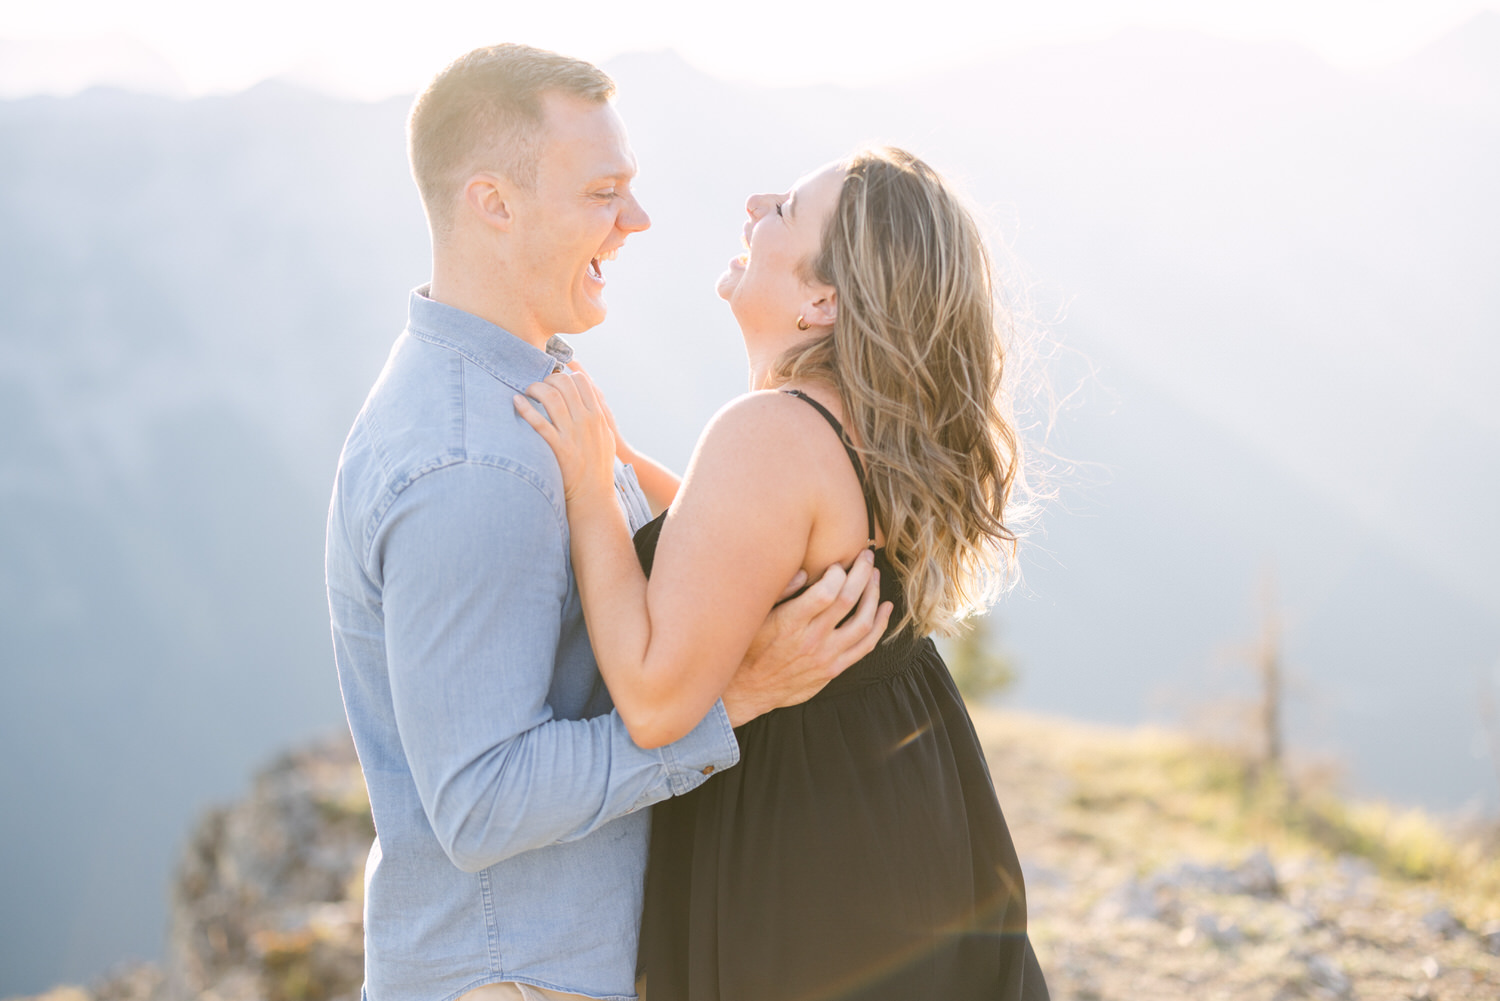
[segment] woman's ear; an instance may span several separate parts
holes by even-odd
[[[824,286],[815,295],[814,299],[804,304],[801,316],[811,327],[832,326],[835,321],[837,312],[837,292],[830,287]]]
[[[511,184],[505,177],[482,171],[470,177],[463,188],[463,201],[465,206],[474,217],[487,226],[500,231],[509,231],[512,222],[514,193]]]

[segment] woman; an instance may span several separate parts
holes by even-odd
[[[691,730],[718,698],[785,582],[799,569],[814,578],[831,564],[873,558],[894,626],[880,646],[804,704],[770,712],[737,729],[741,764],[656,810],[641,939],[650,1001],[887,1001],[1046,998],[1046,987],[1026,936],[1022,875],[971,724],[929,635],[992,597],[1016,540],[1003,515],[1018,466],[1018,440],[997,405],[1002,357],[987,255],[975,222],[938,175],[908,152],[882,148],[818,170],[786,193],[750,198],[744,256],[731,263],[717,286],[741,326],[756,390],[726,405],[705,430],[674,500],[671,479],[646,475],[670,510],[631,539],[615,500],[611,467],[616,445],[604,405],[585,376],[563,372],[528,390],[548,414],[517,396],[516,407],[556,452],[565,483],[573,562],[601,672],[634,739],[647,748],[669,742]]]

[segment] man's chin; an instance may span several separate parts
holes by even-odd
[[[590,303],[576,310],[566,326],[559,327],[555,332],[560,334],[569,335],[582,334],[604,322],[607,316],[607,304],[600,302]]]

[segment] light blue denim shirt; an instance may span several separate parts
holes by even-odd
[[[365,874],[366,998],[370,1001],[447,1001],[488,982],[516,981],[597,998],[632,999],[651,803],[695,788],[711,772],[736,763],[739,749],[721,703],[682,741],[650,752],[634,746],[596,669],[569,560],[569,537],[560,475],[550,448],[514,411],[512,398],[571,354],[558,337],[542,352],[476,316],[433,301],[420,289],[411,295],[408,324],[351,430],[340,460],[328,519],[326,571],[336,662],[347,715],[368,787],[376,831]],[[616,465],[617,491],[634,530],[651,516],[630,467]]]

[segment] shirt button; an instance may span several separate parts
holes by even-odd
[[[713,773],[716,767],[711,764],[701,769],[701,774],[707,776]]]

